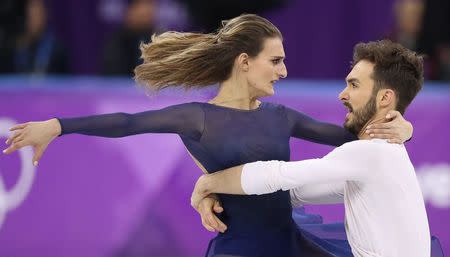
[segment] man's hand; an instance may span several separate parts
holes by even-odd
[[[201,176],[197,181],[194,189],[191,196],[191,204],[194,209],[197,209],[199,204],[202,199],[211,194],[216,193],[228,194],[245,195],[245,193],[241,185],[241,176],[244,165],[240,165],[210,174],[206,174]]]
[[[207,173],[206,175],[202,175],[197,181],[195,185],[194,189],[191,196],[191,206],[195,209],[197,210],[199,205],[200,201],[206,197],[211,193],[206,190],[206,178],[208,175]]]
[[[216,195],[212,194],[202,199],[199,203],[196,211],[200,214],[203,226],[209,231],[214,232],[219,232],[224,233],[227,227],[214,213],[222,213],[223,209]]]
[[[404,119],[400,112],[396,111],[389,111],[386,117],[386,119],[391,121],[384,123],[372,124],[367,127],[365,133],[370,135],[372,138],[387,139],[389,143],[394,143],[401,144],[410,139],[411,139],[413,132],[413,128],[412,124],[408,121]]]

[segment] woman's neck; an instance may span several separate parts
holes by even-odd
[[[220,88],[218,94],[214,98],[209,101],[209,103],[222,106],[238,109],[246,110],[250,110],[258,108],[261,102],[251,95],[248,86],[248,84],[243,81],[240,81],[236,79],[230,78],[230,79],[220,84]]]

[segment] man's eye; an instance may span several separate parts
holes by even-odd
[[[273,62],[271,63],[275,64],[279,64],[281,60],[280,59],[276,59],[271,61]]]
[[[352,85],[352,88],[357,88],[358,86],[354,83],[350,84]]]

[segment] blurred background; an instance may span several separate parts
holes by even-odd
[[[9,126],[19,122],[60,117],[116,112],[137,112],[189,101],[206,101],[213,96],[215,89],[188,92],[166,91],[156,95],[147,95],[136,87],[132,79],[134,67],[140,63],[138,45],[142,42],[149,42],[151,34],[169,30],[210,32],[215,30],[223,19],[231,18],[243,13],[257,13],[271,20],[283,32],[289,77],[277,85],[276,95],[266,100],[282,103],[322,120],[342,124],[345,111],[337,99],[349,69],[354,45],[359,42],[388,38],[425,55],[426,84],[424,88],[404,116],[414,124],[414,138],[406,144],[424,193],[432,235],[439,237],[445,253],[450,254],[450,136],[445,127],[450,127],[450,0],[349,0],[345,1],[267,0],[35,0],[0,0],[0,142],[7,140]],[[204,230],[196,213],[190,206],[190,194],[196,179],[201,173],[190,158],[178,137],[174,135],[143,135],[119,139],[109,139],[72,135],[56,140],[49,148],[36,169],[31,164],[31,149],[25,149],[13,155],[0,155],[0,256],[10,257],[20,256],[202,256],[213,234]],[[328,206],[306,206],[306,213],[323,216],[312,216],[311,223],[331,223],[344,220],[342,205]],[[292,160],[323,156],[333,148],[292,140]]]

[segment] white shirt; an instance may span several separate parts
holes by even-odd
[[[345,217],[347,237],[354,256],[399,257],[430,257],[430,235],[426,211],[421,191],[412,165],[404,145],[390,144],[383,140],[360,140],[345,144],[335,149],[323,158],[292,162],[274,161],[250,163],[244,166],[241,179],[242,188],[246,194],[262,194],[274,192],[280,190],[291,190],[292,203],[330,203],[345,202]]]

